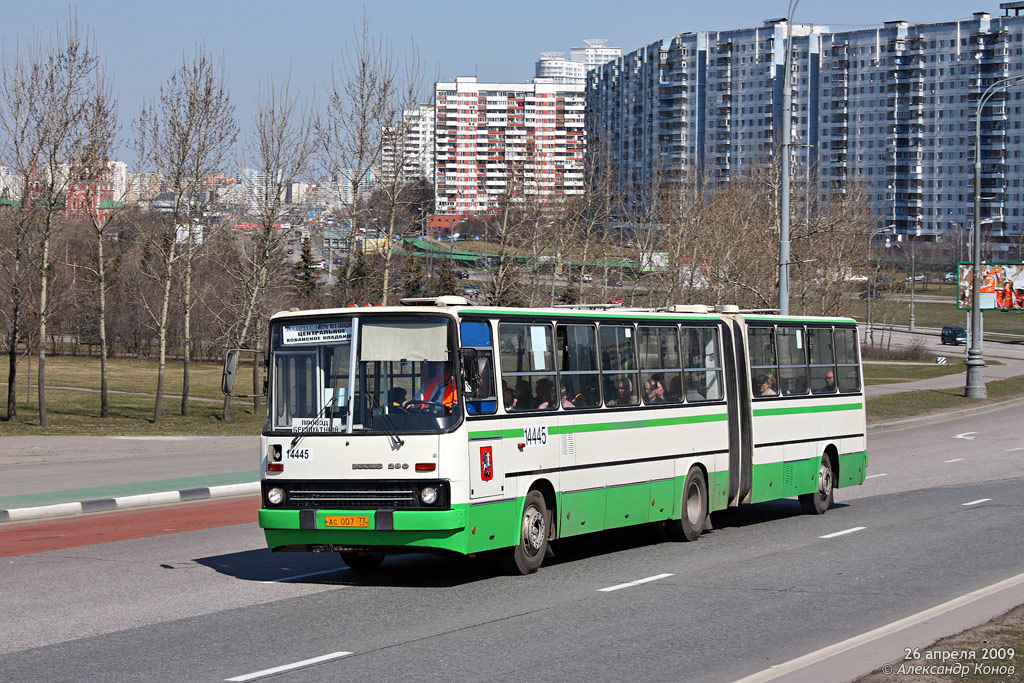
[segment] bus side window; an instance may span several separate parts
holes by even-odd
[[[778,395],[777,375],[778,371],[775,350],[775,336],[773,327],[758,327],[750,326],[748,336],[748,347],[751,371],[752,391],[754,397],[772,397]]]
[[[496,412],[497,406],[496,388],[494,374],[491,332],[489,324],[483,321],[463,321],[461,325],[462,367],[465,383],[464,389],[467,413],[471,415],[476,414],[491,414]]]
[[[808,336],[810,363],[810,380],[812,393],[819,394],[836,393],[835,370],[835,358],[831,328],[808,328]]]
[[[561,325],[557,326],[557,347],[559,355],[559,399],[562,409],[569,410],[599,406],[600,402],[599,378],[597,360],[596,331],[594,325]]]
[[[506,411],[539,410],[556,410],[558,406],[555,384],[556,380],[554,359],[552,330],[550,325],[530,323],[503,323],[499,323],[499,343],[502,383],[503,402]]]
[[[799,395],[806,394],[808,390],[807,368],[807,351],[806,336],[803,327],[794,327],[778,326],[777,332],[780,372],[780,386],[782,395]]]
[[[695,402],[719,400],[723,398],[721,377],[722,373],[716,329],[709,327],[682,327],[685,369],[684,388],[686,402]]]
[[[856,330],[852,328],[838,328],[834,329],[837,367],[837,383],[840,393],[854,393],[861,391],[857,344],[858,342]]]

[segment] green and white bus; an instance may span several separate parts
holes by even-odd
[[[805,512],[821,515],[832,504],[834,488],[863,483],[867,467],[865,407],[857,331],[853,319],[785,316],[742,312],[735,307],[676,306],[663,310],[592,307],[531,309],[475,306],[457,296],[403,301],[403,306],[282,312],[271,318],[268,359],[268,417],[261,439],[262,500],[259,521],[272,551],[337,552],[353,568],[373,568],[389,553],[423,551],[460,553],[503,552],[514,572],[536,572],[554,539],[639,524],[663,523],[673,539],[695,540],[709,524],[709,511],[797,495]],[[230,394],[236,355],[231,353],[225,372],[225,390]]]

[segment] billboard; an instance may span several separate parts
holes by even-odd
[[[1024,310],[1024,264],[1019,263],[983,263],[981,267],[980,294],[979,301],[981,310]],[[972,287],[973,263],[958,263],[957,284],[957,309],[968,310],[972,308]]]

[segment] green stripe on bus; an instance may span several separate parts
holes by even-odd
[[[755,409],[753,412],[753,417],[813,413],[845,411],[862,409],[863,403],[852,403],[850,404],[809,406],[803,407],[772,408],[766,409]]]
[[[569,434],[576,434],[607,431],[623,430],[691,424],[727,421],[727,413],[712,414],[667,418],[656,418],[625,422],[609,422],[588,424],[566,425],[552,425],[548,427],[548,435]],[[474,432],[469,432],[468,439],[501,438],[521,438],[525,436],[523,428],[515,429]],[[527,419],[534,416],[525,416],[520,419]]]
[[[849,318],[800,317],[781,316],[779,315],[749,314],[744,316],[747,320],[760,321],[785,322],[816,323],[847,324],[853,324],[857,321]]]

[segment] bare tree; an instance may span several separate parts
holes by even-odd
[[[333,201],[343,209],[347,230],[345,234],[345,271],[339,285],[343,299],[352,300],[353,275],[358,264],[356,234],[365,225],[366,198],[373,183],[373,170],[379,168],[383,144],[385,115],[388,110],[388,98],[394,92],[396,73],[393,56],[387,41],[371,35],[368,22],[364,15],[360,30],[354,29],[354,39],[342,56],[341,67],[332,67],[330,81],[326,87],[326,108],[316,121],[318,157],[325,183],[333,194]]]
[[[35,253],[39,279],[37,315],[38,335],[38,396],[40,425],[47,425],[45,371],[47,325],[51,302],[50,285],[55,265],[53,241],[60,228],[69,174],[68,163],[82,151],[86,125],[86,115],[99,62],[90,41],[73,17],[46,39],[37,34],[25,45],[17,43],[14,54],[4,58],[0,91],[0,123],[5,135],[5,157],[21,181],[23,217],[18,228],[24,237],[33,236],[38,247]],[[8,416],[13,418],[11,402],[14,382],[14,359],[11,355]],[[16,253],[17,282],[24,275],[24,252]]]
[[[157,331],[159,350],[157,389],[154,410],[154,422],[160,422],[162,413],[172,286],[179,261],[184,258],[191,265],[194,245],[193,225],[198,224],[202,176],[214,169],[213,164],[220,162],[237,133],[222,67],[219,72],[205,47],[198,46],[192,58],[183,55],[181,64],[161,87],[157,101],[144,105],[134,125],[134,147],[141,164],[150,165],[160,176],[170,191],[170,207],[166,213],[151,215],[145,225],[146,246],[143,271],[160,286],[153,299],[142,297],[142,303]],[[190,311],[191,301],[186,299],[185,308]]]
[[[309,104],[291,92],[289,78],[278,84],[271,80],[257,95],[251,138],[245,153],[251,173],[248,180],[247,195],[251,198],[256,224],[251,235],[234,240],[239,258],[232,267],[226,268],[234,280],[240,304],[237,320],[229,332],[229,344],[242,347],[247,341],[260,339],[255,332],[267,316],[266,304],[270,289],[285,279],[275,276],[282,267],[285,231],[277,227],[282,218],[285,189],[294,181],[308,176],[316,142]],[[230,420],[230,397],[225,396],[222,419]],[[254,397],[254,411],[259,409],[259,397]]]

